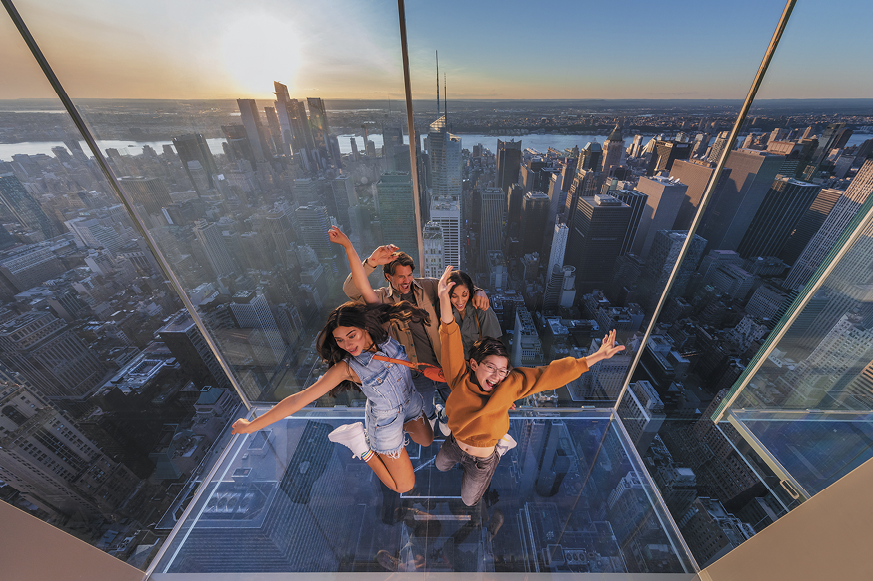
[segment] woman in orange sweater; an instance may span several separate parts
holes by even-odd
[[[604,338],[600,349],[592,355],[578,359],[570,357],[556,360],[544,367],[509,369],[509,356],[502,342],[493,338],[482,338],[471,347],[469,365],[465,362],[463,344],[460,331],[453,314],[450,293],[454,283],[448,280],[452,267],[448,266],[439,282],[438,291],[440,302],[440,337],[443,348],[443,370],[451,391],[445,407],[451,432],[435,458],[435,466],[442,471],[448,471],[460,462],[464,471],[461,488],[461,498],[468,507],[475,505],[487,489],[500,458],[496,445],[509,429],[509,410],[515,401],[531,394],[566,385],[588,370],[590,365],[613,356],[625,348],[615,345],[615,330],[610,331]]]

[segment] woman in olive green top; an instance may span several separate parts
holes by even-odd
[[[440,333],[443,371],[451,391],[446,404],[446,411],[452,434],[445,441],[435,459],[437,470],[448,471],[460,462],[463,468],[461,495],[463,502],[469,506],[475,505],[487,489],[500,458],[498,444],[509,428],[509,410],[516,400],[534,393],[563,386],[577,378],[596,362],[609,358],[623,350],[624,346],[615,346],[615,329],[606,335],[599,350],[589,356],[577,359],[570,357],[556,360],[544,367],[509,369],[509,357],[505,347],[499,340],[486,337],[476,342],[471,349],[469,364],[464,358],[461,334],[452,310],[450,292],[455,283],[449,281],[451,266],[446,269],[438,285],[438,294],[440,301]]]
[[[475,295],[475,289],[472,279],[465,273],[461,271],[454,271],[449,278],[449,282],[455,283],[450,292],[450,300],[452,305],[454,317],[460,329],[463,342],[465,360],[470,358],[470,350],[475,342],[485,337],[500,338],[503,333],[496,315],[491,308],[484,310],[475,307],[470,300]]]

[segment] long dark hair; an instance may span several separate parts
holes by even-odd
[[[332,332],[338,327],[356,327],[364,330],[369,334],[375,345],[379,345],[388,340],[387,324],[394,321],[408,321],[421,322],[425,325],[430,325],[430,318],[426,310],[417,307],[407,301],[401,301],[395,304],[368,304],[351,301],[339,306],[332,311],[324,327],[317,338],[316,346],[319,354],[331,367],[341,362],[349,356],[348,352],[338,346]],[[357,387],[353,382],[345,381],[329,392],[334,398],[338,393]]]
[[[450,274],[448,281],[456,283],[454,287],[451,289],[450,296],[454,294],[455,290],[462,286],[467,287],[469,294],[468,300],[471,300],[475,294],[473,281],[469,275],[461,271],[455,271]]]

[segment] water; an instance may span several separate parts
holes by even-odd
[[[464,148],[471,150],[478,142],[495,154],[497,149],[497,140],[509,141],[513,139],[522,141],[522,148],[532,148],[545,154],[550,146],[560,151],[577,146],[581,149],[588,143],[595,140],[602,144],[608,136],[587,134],[571,135],[549,134],[532,134],[520,136],[506,136],[475,134],[458,134]],[[0,161],[11,161],[12,155],[19,154],[35,155],[42,154],[53,156],[50,148],[65,145],[60,141],[42,141],[36,142],[0,143]],[[104,153],[107,148],[117,148],[122,154],[141,155],[144,146],[149,145],[160,155],[164,144],[172,144],[169,140],[163,141],[98,140],[98,145]],[[351,152],[350,138],[354,137],[359,151],[365,151],[363,136],[347,134],[337,136],[341,153],[345,154]],[[224,138],[206,138],[208,146],[212,154],[223,154]],[[871,134],[853,134],[849,139],[847,145],[857,145],[868,139],[873,138]],[[378,151],[383,145],[382,134],[372,134],[368,137],[373,141]],[[626,145],[630,145],[633,135],[624,135]],[[79,141],[84,151],[88,151],[85,141]],[[647,142],[652,136],[645,136],[643,143]],[[409,142],[404,135],[404,144]]]

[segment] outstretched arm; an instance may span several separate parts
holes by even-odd
[[[342,362],[332,367],[310,387],[285,398],[265,413],[251,421],[240,418],[233,423],[232,430],[234,434],[252,433],[264,428],[296,412],[325,394],[345,380],[353,379],[348,364]]]
[[[381,302],[378,296],[373,289],[358,255],[351,242],[347,236],[334,225],[329,231],[329,237],[332,242],[339,244],[344,248],[350,265],[352,280],[366,303],[371,304]]]

